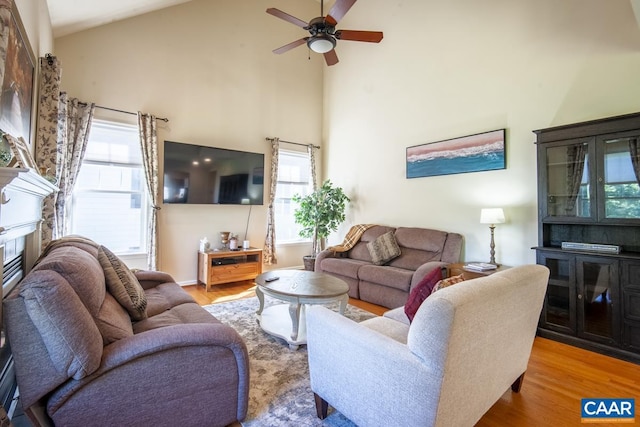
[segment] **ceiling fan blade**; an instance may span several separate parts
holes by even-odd
[[[306,38],[303,38],[287,44],[281,47],[274,50],[273,49],[273,53],[277,54],[281,54],[286,52],[296,47],[306,43],[308,37],[304,37]]]
[[[332,50],[323,54],[326,62],[328,66],[336,65],[339,61],[335,49],[332,49]]]
[[[305,29],[308,25],[308,23],[300,19],[286,13],[276,8],[268,8],[266,11],[267,13],[284,20],[298,26]]]
[[[327,22],[334,26],[339,22],[355,3],[357,0],[337,0],[329,12],[326,18]]]
[[[364,42],[379,43],[383,38],[383,33],[378,31],[369,31],[347,30],[340,30],[335,32],[335,37],[340,40],[357,41]]]

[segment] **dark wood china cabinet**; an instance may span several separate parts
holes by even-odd
[[[538,245],[535,249],[538,263],[550,268],[550,279],[538,331],[539,335],[627,360],[640,364],[640,113],[637,113],[533,131],[536,135],[538,174]]]

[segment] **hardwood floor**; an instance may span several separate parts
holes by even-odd
[[[501,398],[483,417],[476,425],[480,427],[546,427],[577,426],[581,425],[581,399],[590,397],[603,398],[635,398],[640,401],[640,366],[613,358],[546,339],[537,337],[534,343],[527,372],[520,393],[513,393],[509,389]],[[240,283],[219,286],[210,292],[206,292],[203,286],[190,285],[183,288],[201,305],[226,301],[255,295],[253,282]],[[355,299],[350,299],[350,304],[379,315],[388,309]],[[619,426],[619,424],[597,423],[598,426]]]

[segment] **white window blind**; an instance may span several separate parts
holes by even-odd
[[[291,200],[296,193],[305,196],[312,192],[312,182],[310,174],[310,161],[307,153],[293,151],[280,149],[279,154],[277,188],[274,208],[275,210],[275,217],[277,241],[278,244],[286,243],[307,242],[311,239],[300,237],[298,233],[302,226],[295,223],[294,212],[298,204]]]
[[[85,154],[73,194],[72,219],[72,233],[85,236],[107,247],[117,254],[146,253],[146,234],[148,218],[148,205],[141,151],[137,126],[97,120],[93,120]]]

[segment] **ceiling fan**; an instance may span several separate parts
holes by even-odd
[[[326,62],[329,66],[339,63],[335,48],[338,40],[343,40],[376,43],[379,43],[383,37],[383,33],[378,31],[340,30],[336,30],[336,25],[350,9],[354,5],[357,0],[336,0],[328,15],[324,16],[323,11],[323,0],[321,0],[321,16],[314,18],[308,23],[305,22],[276,8],[270,8],[266,10],[267,13],[298,26],[308,31],[310,36],[294,41],[272,51],[277,54],[282,54],[296,47],[306,43],[309,48],[315,52],[323,54]]]

